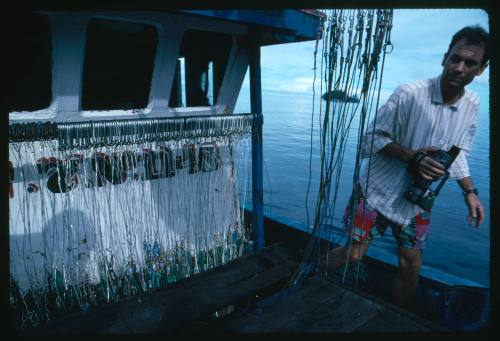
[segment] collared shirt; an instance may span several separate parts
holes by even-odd
[[[479,97],[473,92],[466,89],[461,98],[454,105],[444,105],[441,93],[440,76],[435,78],[403,85],[398,87],[383,106],[379,108],[377,115],[369,125],[363,139],[362,157],[367,158],[371,155],[371,159],[363,161],[364,167],[360,177],[360,183],[365,197],[369,204],[391,220],[402,225],[407,225],[412,218],[423,211],[420,207],[411,203],[403,197],[404,193],[411,184],[413,180],[407,169],[407,164],[395,158],[376,153],[390,142],[395,142],[410,149],[415,150],[430,146],[435,146],[443,150],[449,150],[453,144],[462,150],[448,170],[452,179],[460,179],[470,176],[467,159],[476,129],[476,119],[479,108]]]

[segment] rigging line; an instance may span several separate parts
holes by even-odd
[[[340,145],[342,145],[344,141],[345,134],[339,132],[343,132],[341,128],[345,126],[345,121],[347,116],[347,112],[349,105],[343,102],[341,115],[336,119],[337,125],[335,130],[335,134],[331,134],[331,136],[335,135],[334,141],[330,147],[330,149],[332,152],[332,158],[335,153],[337,141],[340,134]],[[350,77],[350,73],[352,65],[354,51],[357,44],[352,44],[352,39],[351,35],[349,41],[348,51],[352,51],[351,52],[346,59],[346,64],[348,64],[348,78],[345,82],[345,86],[344,93],[346,98],[351,95],[351,90],[355,80],[355,77]],[[331,164],[328,169],[337,169],[337,173],[341,167],[335,168],[339,160],[338,154],[335,159],[335,163],[332,168]],[[350,28],[351,30],[353,23],[351,20]],[[351,13],[350,18],[352,18],[355,16]],[[355,112],[356,107],[351,111]],[[332,162],[333,158],[329,160]]]
[[[321,197],[320,198],[321,200]]]
[[[344,152],[347,145],[345,142],[348,138],[348,134],[350,125],[354,119],[354,115],[356,112],[359,105],[359,101],[352,109],[350,116],[349,124],[347,125],[347,129],[342,130],[341,144],[340,144],[337,158],[337,162],[341,162],[339,163],[342,164]],[[338,166],[336,173],[336,180],[335,185],[334,198],[331,205],[329,209],[331,213],[328,214],[332,216],[335,209],[336,200],[338,192],[338,187],[340,183],[340,178],[342,167]],[[351,88],[354,83],[354,77],[351,82]],[[343,116],[343,123],[345,123],[345,119],[347,115]],[[358,77],[358,84],[359,86],[360,77]],[[346,93],[351,94],[350,90]],[[359,63],[357,59],[355,64]],[[339,238],[342,238],[342,235],[339,235]],[[359,59],[359,52],[357,56]],[[358,14],[358,19],[360,16]],[[345,124],[343,127],[345,128]]]
[[[376,106],[374,107],[378,108],[379,104],[381,88],[382,80],[382,76],[384,68],[386,54],[387,52],[385,47],[384,50],[382,61],[381,70],[381,75],[379,83],[378,95],[377,97]],[[373,139],[372,137],[368,162],[367,179],[367,185],[369,180],[370,174],[370,167],[372,159],[373,143]],[[375,112],[373,128],[374,127],[375,130],[375,127],[377,116],[377,112]],[[391,38],[387,38],[386,42],[386,46],[390,43],[390,39]],[[389,27],[391,27],[392,15],[389,20]],[[366,143],[366,140],[360,148],[365,148],[364,144]],[[365,193],[367,192],[367,188],[365,188]],[[359,272],[359,264],[358,266],[358,274]],[[387,37],[390,37],[390,35],[387,35]]]
[[[322,147],[322,154],[320,155],[324,155],[325,150],[324,147]],[[332,62],[330,58],[330,60],[330,65],[333,65],[331,64]],[[324,146],[324,139],[322,145],[323,146]],[[315,226],[316,225],[315,227],[317,227],[317,222],[316,222]],[[327,107],[329,103],[330,102],[327,102]],[[320,186],[323,186],[323,184],[320,184]],[[331,67],[330,69],[330,74],[331,72]],[[324,179],[323,177],[320,179]],[[323,120],[326,121],[328,120]],[[323,157],[324,159],[324,156]]]
[[[337,121],[337,127],[335,131],[336,136],[335,139],[337,141],[340,134],[339,146],[336,158],[332,169],[335,169],[334,196],[333,200],[328,199],[325,203],[325,217],[333,216],[333,214],[336,202],[336,198],[338,193],[339,179],[342,168],[341,166],[343,158],[343,151],[346,145],[345,142],[348,136],[345,130],[345,125],[348,112],[351,112],[351,117],[356,112],[357,106],[351,106],[344,104],[341,117]],[[352,44],[353,40],[350,39],[349,49],[351,50],[351,53],[346,60],[346,62],[350,59],[348,70],[351,70],[354,51],[358,44]],[[345,81],[346,86],[345,91],[346,96],[350,96],[352,92],[351,91],[355,81],[355,77],[351,77],[350,80]],[[347,111],[350,106],[351,110]],[[348,122],[352,122],[352,118]],[[327,191],[331,191],[329,187]],[[332,204],[329,204],[330,200]],[[357,64],[357,62],[353,64]]]
[[[342,35],[341,52],[340,69],[340,73],[338,77],[336,85],[334,87],[336,90],[340,85],[340,80],[347,85],[349,81],[350,75],[350,67],[351,67],[350,63],[351,59],[349,55],[351,50],[352,34],[352,30],[354,17],[349,14],[349,19],[350,19],[349,23],[348,34],[347,48],[346,53],[347,57],[343,58],[344,46],[344,40]],[[330,141],[329,150],[335,151],[335,147],[334,142],[331,140],[338,135],[336,134],[330,134]],[[339,119],[335,120],[332,116],[331,123],[331,131],[333,131],[333,125],[335,121],[339,122]],[[346,108],[346,101],[341,101],[340,108]],[[347,72],[347,77],[342,78],[342,71]],[[345,27],[343,27],[341,32],[343,33],[345,31]],[[344,93],[345,93],[347,89],[344,89]],[[336,110],[332,110],[333,114]],[[343,79],[347,78],[347,80]],[[342,111],[342,109],[339,110]]]
[[[325,165],[326,164],[322,163],[322,174],[321,179],[324,180],[326,179],[322,185],[328,188],[330,176],[329,171],[331,169],[331,165],[332,159],[330,159],[329,154],[325,154],[325,149],[326,133],[329,132],[330,134],[330,139],[328,142],[326,150],[331,150],[333,153],[335,150],[336,139],[333,138],[334,134],[333,124],[338,117],[335,115],[336,111],[335,108],[336,102],[335,100],[332,106],[332,112],[331,119],[329,116],[330,112],[329,107],[330,103],[329,99],[331,98],[327,95],[327,109],[325,110],[327,114],[324,118],[324,127],[328,127],[328,130],[324,130],[323,133],[324,137],[322,145],[322,159],[326,157],[328,165],[326,168],[324,176],[323,175],[323,170],[325,169]],[[341,48],[341,60],[340,65],[341,71],[340,71],[338,80],[340,80],[342,75],[342,71],[344,67],[343,48],[343,41],[342,39]],[[329,79],[329,83],[328,94],[331,95],[331,81],[332,77],[330,73]],[[344,107],[345,107],[345,103],[341,102],[339,111]],[[345,31],[342,27],[341,32]],[[349,77],[349,71],[347,77]]]
[[[327,85],[328,79],[335,79],[338,71],[337,68],[337,63],[336,59],[337,53],[336,49],[339,44],[335,44],[337,37],[336,22],[337,14],[336,12],[333,13],[333,20],[331,16],[330,18],[333,22],[332,27],[336,29],[333,33],[334,40],[330,40],[332,45],[325,45],[325,48],[329,50],[329,53],[324,53],[325,56],[329,56],[328,63],[333,69],[333,74],[329,77],[325,76],[329,73],[325,72],[322,76],[325,81],[325,85]],[[324,144],[329,140],[324,139],[320,134],[320,156],[325,158],[325,153],[328,146]],[[330,89],[326,91],[327,96],[326,101],[331,107],[332,112],[335,112],[336,105],[336,101],[331,101],[331,86]],[[328,131],[331,131],[329,126],[321,116],[322,110],[320,110],[320,132],[322,127],[324,126],[328,127]],[[324,180],[324,176],[320,176],[320,187],[322,187]]]
[[[364,127],[360,125],[360,129],[358,137],[358,150],[357,153],[358,154],[362,151],[359,147],[360,146],[362,146],[363,141],[362,137],[364,132]],[[383,59],[382,70],[380,79],[379,84],[378,96],[377,103],[376,107],[378,108],[378,100],[380,97],[381,85],[383,68],[385,61],[385,48],[384,50]],[[370,114],[372,110],[371,109],[371,105],[373,105],[373,101],[374,97],[372,94],[372,100],[370,106],[370,110],[368,110],[368,114]],[[358,176],[353,179],[356,182],[358,180],[359,174],[358,172]],[[373,77],[375,77],[377,72],[375,71]],[[366,121],[365,117],[363,121],[363,122],[367,122]],[[373,87],[373,92],[375,92],[375,90]],[[375,113],[375,118],[377,114],[378,113]]]
[[[339,111],[340,111],[339,115],[335,116],[336,120],[334,119],[334,115],[332,115],[331,126],[331,131],[335,133],[330,134],[330,142],[329,149],[331,153],[332,158],[329,159],[330,161],[328,168],[330,170],[336,167],[332,167],[333,157],[335,152],[338,139],[339,126],[345,117],[346,111],[348,108],[347,101],[342,101]],[[347,69],[346,73],[347,73],[345,84],[344,93],[346,99],[349,93],[348,87],[349,89],[349,83],[351,79],[351,72],[352,60],[349,59],[345,62],[348,63]],[[335,130],[333,128],[334,122],[338,122]],[[331,177],[328,174],[327,177]]]
[[[327,87],[327,97],[326,102],[325,115],[323,119],[323,132],[322,139],[320,142],[323,149],[325,145],[326,134],[329,130],[328,121],[329,123],[330,106],[332,106],[332,114],[334,114],[337,103],[336,101],[331,101],[331,95],[332,85],[336,90],[338,87],[338,81],[334,86],[333,83],[334,75],[337,71],[337,47],[340,47],[341,61],[338,65],[339,65],[339,70],[338,79],[339,81],[342,75],[343,61],[343,33],[345,24],[342,20],[342,16],[340,14],[339,19],[341,27],[337,31],[337,24],[334,16],[334,24],[335,32],[331,37],[330,45],[328,46],[330,54],[328,54],[329,58],[328,73],[328,77],[326,77]],[[336,36],[340,34],[340,39]],[[339,11],[342,15],[342,10]],[[333,53],[331,52],[333,49]]]
[[[354,199],[353,202],[354,202],[353,207],[351,211],[350,219],[352,225],[354,221],[354,217],[356,214],[358,198],[358,193],[356,189],[356,185],[358,181],[360,168],[360,161],[358,164],[358,152],[357,155],[356,163],[353,179],[353,184],[352,195]],[[366,116],[367,111],[366,109],[366,103],[371,101],[372,97],[364,98],[362,112],[361,123],[358,129],[358,148],[363,131],[363,112]],[[347,272],[350,261],[350,249],[352,246],[352,234],[353,232],[351,228],[351,233],[349,237],[348,248],[347,252],[348,256],[346,263],[344,267],[344,271],[342,281],[344,284]],[[373,82],[370,82],[367,89],[367,93],[371,94],[373,96],[374,87],[372,86]],[[372,76],[372,79],[375,75],[375,72]]]
[[[344,91],[346,98],[351,95],[351,90],[354,83],[355,77],[350,77],[351,68],[353,64],[353,57],[355,49],[358,44],[353,44],[353,37],[351,35],[353,23],[354,14],[350,14],[351,21],[350,26],[350,37],[349,41],[348,52],[350,51],[347,56],[346,61],[348,73],[348,79],[344,82],[346,87],[345,87]],[[340,146],[343,143],[345,134],[340,134],[341,128],[345,126],[345,122],[347,115],[347,111],[350,106],[344,102],[342,106],[343,109],[339,119],[336,120],[337,124],[337,127],[335,131],[335,140],[331,149],[334,153],[336,148],[335,146],[340,135]],[[337,173],[340,167],[336,168],[336,163],[331,169],[337,169]],[[336,162],[337,164],[339,160],[337,155]],[[351,111],[355,112],[355,108]]]
[[[335,153],[339,135],[339,126],[344,118],[343,115],[345,111],[345,105],[343,104],[339,110],[344,109],[341,113],[342,115],[336,117],[336,120],[334,120],[332,115],[331,125],[330,132],[331,132],[330,136],[330,140],[327,150],[332,151],[328,154],[327,161],[329,159],[325,174],[325,182],[327,194],[327,200],[324,202],[327,203],[328,201],[330,188],[331,178],[331,171],[336,167],[334,163],[332,167],[332,162],[334,161]],[[338,122],[334,130],[334,122]]]
[[[308,184],[306,192],[305,206],[306,208],[307,228],[309,233],[310,226],[310,222],[308,202],[309,195],[311,183],[312,171],[312,162],[313,140],[314,124],[315,102],[316,98],[315,87],[317,71],[317,58],[318,48],[320,37],[323,39],[324,29],[324,22],[322,18],[319,24],[317,37],[316,38],[314,54],[313,53],[314,59],[313,70],[312,101],[311,125],[310,132],[310,144],[309,167],[309,171]],[[322,68],[322,58],[321,60],[321,64],[320,68]],[[321,105],[321,98],[320,103]]]
[[[350,106],[344,103],[343,106],[344,108],[341,115],[338,117],[335,132],[335,137],[333,145],[331,148],[332,152],[332,161],[335,153],[337,141],[340,135],[339,148],[333,166],[330,166],[330,173],[334,169],[336,170],[335,175],[336,173],[334,184],[334,196],[333,200],[330,200],[330,194],[331,186],[327,186],[327,200],[325,200],[324,208],[324,215],[328,220],[328,217],[333,217],[338,190],[340,175],[342,168],[341,166],[343,158],[342,150],[345,149],[347,137],[344,130],[346,119],[348,115],[348,109]],[[346,87],[344,91],[346,98],[350,97],[352,88],[356,78],[354,74],[353,77],[345,81]],[[352,56],[354,55],[354,51],[357,44],[352,44],[353,39],[350,39],[350,44],[348,48],[351,49],[351,53],[346,62],[348,62],[348,75],[350,72],[353,62]],[[355,106],[351,106],[351,116],[356,111],[357,105]],[[328,239],[331,240],[331,234],[332,230],[330,228],[328,236]],[[321,224],[326,226],[325,223]],[[331,174],[329,174],[330,178]]]
[[[337,72],[337,49],[339,45],[337,42],[339,33],[337,19],[337,9],[332,12],[334,17],[330,17],[329,20],[331,22],[329,39],[324,43],[324,47],[328,52],[323,53],[325,60],[325,67],[324,74],[321,74],[325,84],[327,97],[326,102],[328,106],[324,111],[329,112],[330,104],[332,107],[332,111],[335,111],[336,103],[331,101],[331,83],[332,79],[336,78]],[[319,122],[319,132],[323,131],[324,124],[323,111],[320,105]],[[320,133],[320,155],[324,156],[324,149],[325,143],[323,135]],[[333,70],[332,74],[329,73]],[[328,130],[328,125],[326,127]]]
[[[351,118],[346,126],[342,132],[341,142],[339,147],[339,151],[338,158],[341,165],[343,162],[344,156],[347,145],[346,141],[348,140],[348,133],[350,126],[353,121],[355,113],[356,113],[359,102],[353,108],[351,114]],[[335,210],[336,202],[338,193],[338,189],[340,184],[341,172],[343,167],[338,167],[336,176],[335,181],[334,196],[331,207],[328,211],[328,215],[333,217]],[[328,239],[330,240],[332,239],[331,234],[335,234],[332,228]],[[358,78],[358,86],[359,84],[360,78]],[[339,234],[339,238],[343,237]],[[336,240],[334,237],[334,243]],[[359,58],[359,53],[358,56]]]
[[[391,9],[391,13],[389,17],[388,22],[389,32],[386,37],[386,42],[383,55],[381,67],[381,75],[379,83],[379,89],[376,104],[376,108],[378,108],[379,104],[381,88],[382,80],[382,76],[385,64],[385,60],[387,52],[386,49],[387,46],[392,46],[392,44],[390,40],[390,28],[392,28],[392,19],[393,13]],[[367,185],[368,183],[370,174],[370,170],[374,140],[372,137],[370,148],[368,164],[367,179]],[[373,129],[372,134],[374,134],[378,112],[375,112],[374,118]],[[365,191],[367,191],[367,188],[365,188]]]
[[[372,111],[373,104],[375,96],[374,95],[376,88],[376,86],[374,86],[370,85],[370,90],[371,94],[367,120],[368,122]],[[357,262],[356,272],[355,277],[355,287],[359,286],[358,285],[359,275],[360,274],[361,262]],[[356,247],[358,248],[358,252],[360,252],[361,248],[361,244]],[[361,131],[360,130],[359,134],[363,134],[365,132]],[[376,71],[374,74],[374,78],[376,79]],[[357,186],[357,181],[355,186]],[[371,82],[374,83],[376,82]]]
[[[383,49],[382,60],[380,71],[380,76],[379,80],[377,97],[376,101],[375,108],[379,108],[379,103],[384,69],[386,56],[387,52],[387,46],[392,45],[390,41],[390,34],[392,27],[392,17],[393,13],[392,10],[389,10],[389,16],[387,25],[387,29],[385,32],[386,39],[385,40],[385,44]],[[370,172],[371,159],[373,148],[373,138],[371,142],[368,164],[367,177],[367,184],[368,184]],[[356,286],[357,288],[360,269],[360,261],[357,265],[356,280]],[[377,112],[375,112],[374,121],[374,127],[375,127],[377,116]],[[359,148],[365,148],[362,144]],[[367,189],[365,189],[365,195],[367,195],[366,192]]]
[[[356,190],[356,185],[359,180],[359,169],[361,153],[360,146],[362,145],[361,138],[364,131],[364,127],[366,116],[366,110],[364,104],[362,112],[361,122],[358,135],[358,149],[356,155],[356,164],[355,171],[353,179],[353,189],[354,203],[358,202],[358,194]],[[376,44],[372,53],[368,72],[373,71],[375,65],[374,61],[380,53],[381,50],[383,37],[385,36],[388,28],[392,28],[392,26],[386,25],[379,23],[379,16],[381,12],[378,12],[377,23],[377,28],[381,27],[386,29],[381,33],[376,31],[375,37],[377,37]],[[353,209],[351,213],[351,225],[353,222],[353,218],[355,214],[356,208],[356,204],[354,204]],[[343,281],[344,283],[347,270],[347,261],[344,270]],[[349,255],[349,250],[351,246],[351,242],[349,240],[348,250],[347,254]],[[367,90],[368,86],[365,82],[363,89]],[[392,11],[387,12],[389,16],[392,17]],[[385,61],[385,48],[384,50],[383,57],[383,61]],[[376,74],[376,69],[375,72],[370,76],[374,77]],[[380,96],[380,84],[379,85],[379,91],[378,96]],[[383,77],[380,77],[380,83],[381,83]],[[378,106],[378,100],[377,102],[377,108]],[[365,80],[367,79],[365,76]]]
[[[318,211],[321,207],[321,202],[324,198],[324,192],[322,191],[324,187],[324,179],[323,175],[324,167],[324,144],[325,140],[323,139],[321,152],[322,158],[322,173],[320,185],[320,190],[317,207],[316,213],[315,224],[313,230],[313,235],[317,235],[314,233],[317,231],[318,225],[318,218],[319,216]],[[325,118],[327,118],[329,112],[329,110],[324,110],[326,111]],[[330,90],[331,82],[331,78],[329,78],[329,85],[328,83]],[[323,137],[325,134],[325,127],[323,127]],[[328,120],[326,119],[323,121],[328,122]],[[330,69],[330,77],[331,75],[331,67]],[[329,103],[330,102],[327,102],[327,108]]]
[[[332,134],[332,136],[335,135],[334,142],[331,147],[332,153],[332,157],[336,149],[336,145],[340,135],[340,146],[344,141],[344,134],[340,134],[342,131],[342,127],[344,126],[347,115],[347,111],[349,107],[346,103],[343,104],[343,109],[341,115],[337,119],[337,125],[335,130],[335,134]],[[350,61],[348,71],[348,78],[346,81],[346,87],[344,91],[345,95],[345,98],[347,98],[351,95],[351,91],[352,85],[355,79],[355,76],[350,79],[350,69],[353,63]],[[336,165],[338,160],[338,155],[335,163],[332,167],[330,164],[330,169],[336,169]],[[357,106],[353,109],[356,110]]]

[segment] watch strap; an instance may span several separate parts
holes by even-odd
[[[466,196],[471,193],[475,193],[473,194],[478,195],[478,190],[474,188],[475,189],[471,189],[465,190],[463,191],[463,195]]]

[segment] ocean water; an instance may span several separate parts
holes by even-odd
[[[312,93],[289,92],[263,89],[262,98],[264,121],[263,131],[264,175],[264,214],[273,216],[286,221],[293,220],[306,227],[312,224],[319,181],[319,167],[318,109],[321,94],[316,94],[312,154],[310,145],[313,99]],[[468,211],[457,183],[453,180],[448,180],[443,187],[433,207],[432,221],[424,255],[424,265],[485,285],[489,286],[490,247],[489,190],[490,183],[489,162],[489,116],[488,93],[474,88],[482,98],[476,135],[469,161],[472,177],[485,209],[485,220],[479,229],[469,226],[466,219]],[[353,175],[356,153],[357,127],[354,125],[349,136],[342,171],[333,223],[340,227],[344,208],[350,196],[353,184]],[[389,229],[383,238],[374,241],[370,248],[390,254],[397,255],[396,244]],[[250,112],[250,107],[248,97],[240,95],[234,113]],[[251,201],[250,173],[246,171],[244,176],[240,177],[240,189],[247,185],[246,202]],[[308,185],[310,189],[307,204],[309,211],[309,223],[307,219],[306,196]]]

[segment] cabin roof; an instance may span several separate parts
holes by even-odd
[[[291,9],[287,10],[176,10],[179,12],[207,17],[246,24],[252,26],[254,30],[252,34],[260,45],[270,45],[314,40],[317,38],[319,25],[321,21],[325,18],[324,14],[316,10],[308,10]]]

